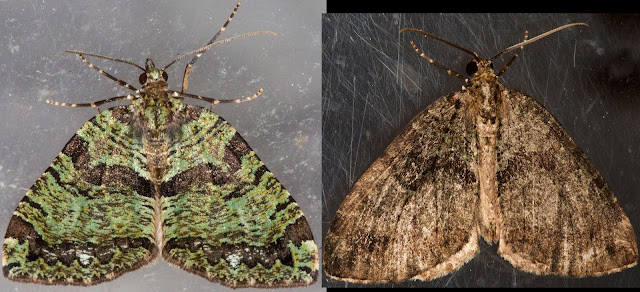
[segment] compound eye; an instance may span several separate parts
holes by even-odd
[[[476,73],[478,69],[477,63],[474,61],[472,61],[468,63],[466,67],[466,72],[468,75],[472,75]]]
[[[168,81],[168,75],[167,73],[163,71],[162,74],[162,78],[163,76],[164,81]]]
[[[140,84],[144,85],[146,83],[147,79],[147,73],[145,73],[147,72],[143,73],[139,76],[139,80]]]

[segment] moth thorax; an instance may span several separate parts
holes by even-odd
[[[496,91],[492,90],[491,94],[482,96],[482,100],[479,106],[477,115],[476,124],[479,136],[484,137],[495,136],[498,130],[499,118],[501,115],[500,111],[502,110],[500,99],[501,101],[500,94]]]
[[[147,97],[154,99],[158,99],[165,98],[166,100],[166,94],[169,89],[168,85],[165,81],[161,80],[156,80],[158,81],[151,82],[147,82],[144,88],[143,87],[143,92],[146,93]]]
[[[500,86],[494,82],[476,82],[471,86],[467,87],[472,100],[475,115],[487,119],[494,120],[500,116],[501,106],[502,102]]]
[[[172,102],[167,98],[158,98],[150,97],[147,95],[141,107],[139,107],[139,120],[143,129],[151,139],[158,140],[164,139],[163,136],[169,127],[174,121],[175,114],[173,109],[175,108]]]

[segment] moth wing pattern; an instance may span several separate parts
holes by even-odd
[[[133,138],[129,122],[130,112],[128,107],[121,106],[102,112],[83,125],[69,141],[50,166],[28,191],[13,214],[3,242],[3,274],[14,281],[56,284],[91,285],[110,280],[126,272],[137,269],[156,258],[158,251],[155,236],[155,225],[153,201],[154,192],[145,169],[139,141]]]
[[[168,166],[161,188],[163,199],[164,235],[162,256],[168,261],[190,272],[231,287],[283,287],[306,286],[316,281],[318,272],[318,254],[310,228],[297,203],[230,124],[213,112],[194,106],[186,106],[186,119],[176,143],[169,149]]]
[[[558,274],[572,276],[600,275],[615,272],[635,265],[638,257],[635,236],[630,222],[617,202],[616,198],[596,168],[553,116],[536,100],[518,91],[509,91],[511,108],[509,117],[502,120],[498,143],[498,182],[500,198],[500,207],[503,221],[499,244],[499,253],[516,267],[539,274]]]
[[[416,117],[359,179],[345,199],[334,217],[324,244],[323,265],[326,274],[337,279],[360,283],[395,282],[411,279],[428,280],[458,268],[478,253],[478,238],[475,219],[478,191],[477,170],[477,142],[475,126],[468,122],[465,114],[467,107],[463,94],[455,93],[437,100]]]

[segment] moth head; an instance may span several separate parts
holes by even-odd
[[[145,72],[143,73],[139,76],[139,80],[140,84],[144,85],[149,82],[156,82],[160,81],[167,82],[168,78],[168,74],[163,70],[156,68],[152,60],[151,59],[147,59]]]
[[[486,67],[488,62],[488,66],[493,72],[494,67],[492,62],[490,61],[483,60],[479,61],[473,60],[467,64],[466,68],[466,72],[470,77],[478,72],[479,68],[479,64],[481,64],[480,66],[484,66]]]
[[[487,120],[495,121],[495,118],[500,115],[501,107],[502,102],[500,96],[501,87],[497,80],[492,61],[479,58],[473,60],[466,65],[466,73],[472,77],[466,81],[465,87],[469,94],[472,111],[471,116],[479,115]]]
[[[467,81],[467,87],[472,86],[476,88],[480,87],[480,85],[488,85],[495,84],[497,80],[497,77],[495,73],[493,64],[491,60],[487,60],[480,58],[475,58],[467,64],[466,69],[466,73],[470,75],[471,79]]]

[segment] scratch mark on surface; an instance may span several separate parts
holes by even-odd
[[[576,66],[576,55],[577,43],[577,39],[574,43],[573,61],[573,65],[575,69]]]
[[[350,157],[348,161],[353,162],[353,148],[354,132],[354,128],[353,123],[355,116],[355,111],[356,89],[356,76],[353,76],[353,80],[352,84],[353,90],[352,102],[351,121],[351,134],[350,145],[349,149],[351,149],[349,152]],[[349,181],[351,185],[353,181],[353,163],[349,163]]]
[[[377,47],[372,44],[365,38],[360,35],[356,32],[353,32],[370,47],[374,49],[374,50],[382,55],[388,59],[393,59]],[[394,76],[397,76],[396,73],[387,66],[383,63],[385,62],[381,62]]]

